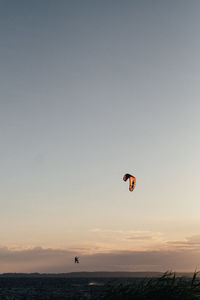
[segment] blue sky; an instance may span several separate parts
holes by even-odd
[[[1,170],[0,177],[1,225],[0,234],[2,247],[25,249],[38,246],[60,249],[88,249],[88,253],[112,251],[121,250],[141,251],[161,248],[171,241],[187,241],[200,234],[199,208],[199,189],[200,145],[199,136],[200,90],[199,86],[200,74],[199,1],[146,1],[33,1],[0,1],[0,65],[0,102]],[[126,171],[137,177],[137,187],[131,194],[128,190],[128,184],[121,180]],[[134,232],[141,235],[142,242],[124,242],[124,237]],[[121,234],[111,241],[114,233]]]

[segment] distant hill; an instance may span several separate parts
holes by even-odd
[[[155,277],[153,278],[159,277],[163,275],[163,272],[72,272],[70,273],[55,273],[57,274],[51,273],[6,273],[0,274],[0,277],[51,277],[70,278],[150,278]],[[192,273],[187,272],[189,273],[184,272],[186,273],[176,273],[177,276],[183,276],[190,277],[194,274]]]

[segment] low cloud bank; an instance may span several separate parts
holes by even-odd
[[[0,250],[0,273],[9,272],[26,272],[55,273],[87,271],[164,271],[168,270],[179,271],[193,271],[197,268],[200,268],[200,260],[199,262],[200,253],[199,249],[157,250],[159,251],[114,251],[107,253],[86,254],[82,254],[77,250],[64,250],[38,247],[30,249],[25,249],[19,250],[2,247]],[[198,242],[198,238],[188,238],[183,244],[188,241],[188,243],[194,242],[195,246]],[[80,264],[75,265],[73,259],[75,255],[80,256]],[[176,240],[173,244],[177,244]]]

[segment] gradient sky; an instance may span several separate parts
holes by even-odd
[[[199,185],[200,149],[200,1],[196,0],[124,0],[70,0],[38,0],[30,1],[0,0],[0,136],[1,140],[0,157],[0,199],[1,203],[0,250],[1,272],[23,271],[58,272],[81,270],[165,270],[169,268],[180,270],[194,270],[200,260],[200,192]],[[137,188],[131,194],[122,178],[127,171],[137,177]],[[72,260],[75,253],[82,256],[82,262],[76,269]],[[41,253],[48,260],[43,264],[39,258]],[[111,253],[118,259],[111,261]]]

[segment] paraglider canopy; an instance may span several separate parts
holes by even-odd
[[[136,178],[133,176],[129,174],[125,174],[123,177],[123,180],[126,181],[127,181],[128,178],[129,180],[129,191],[133,191],[135,187],[136,183]]]

